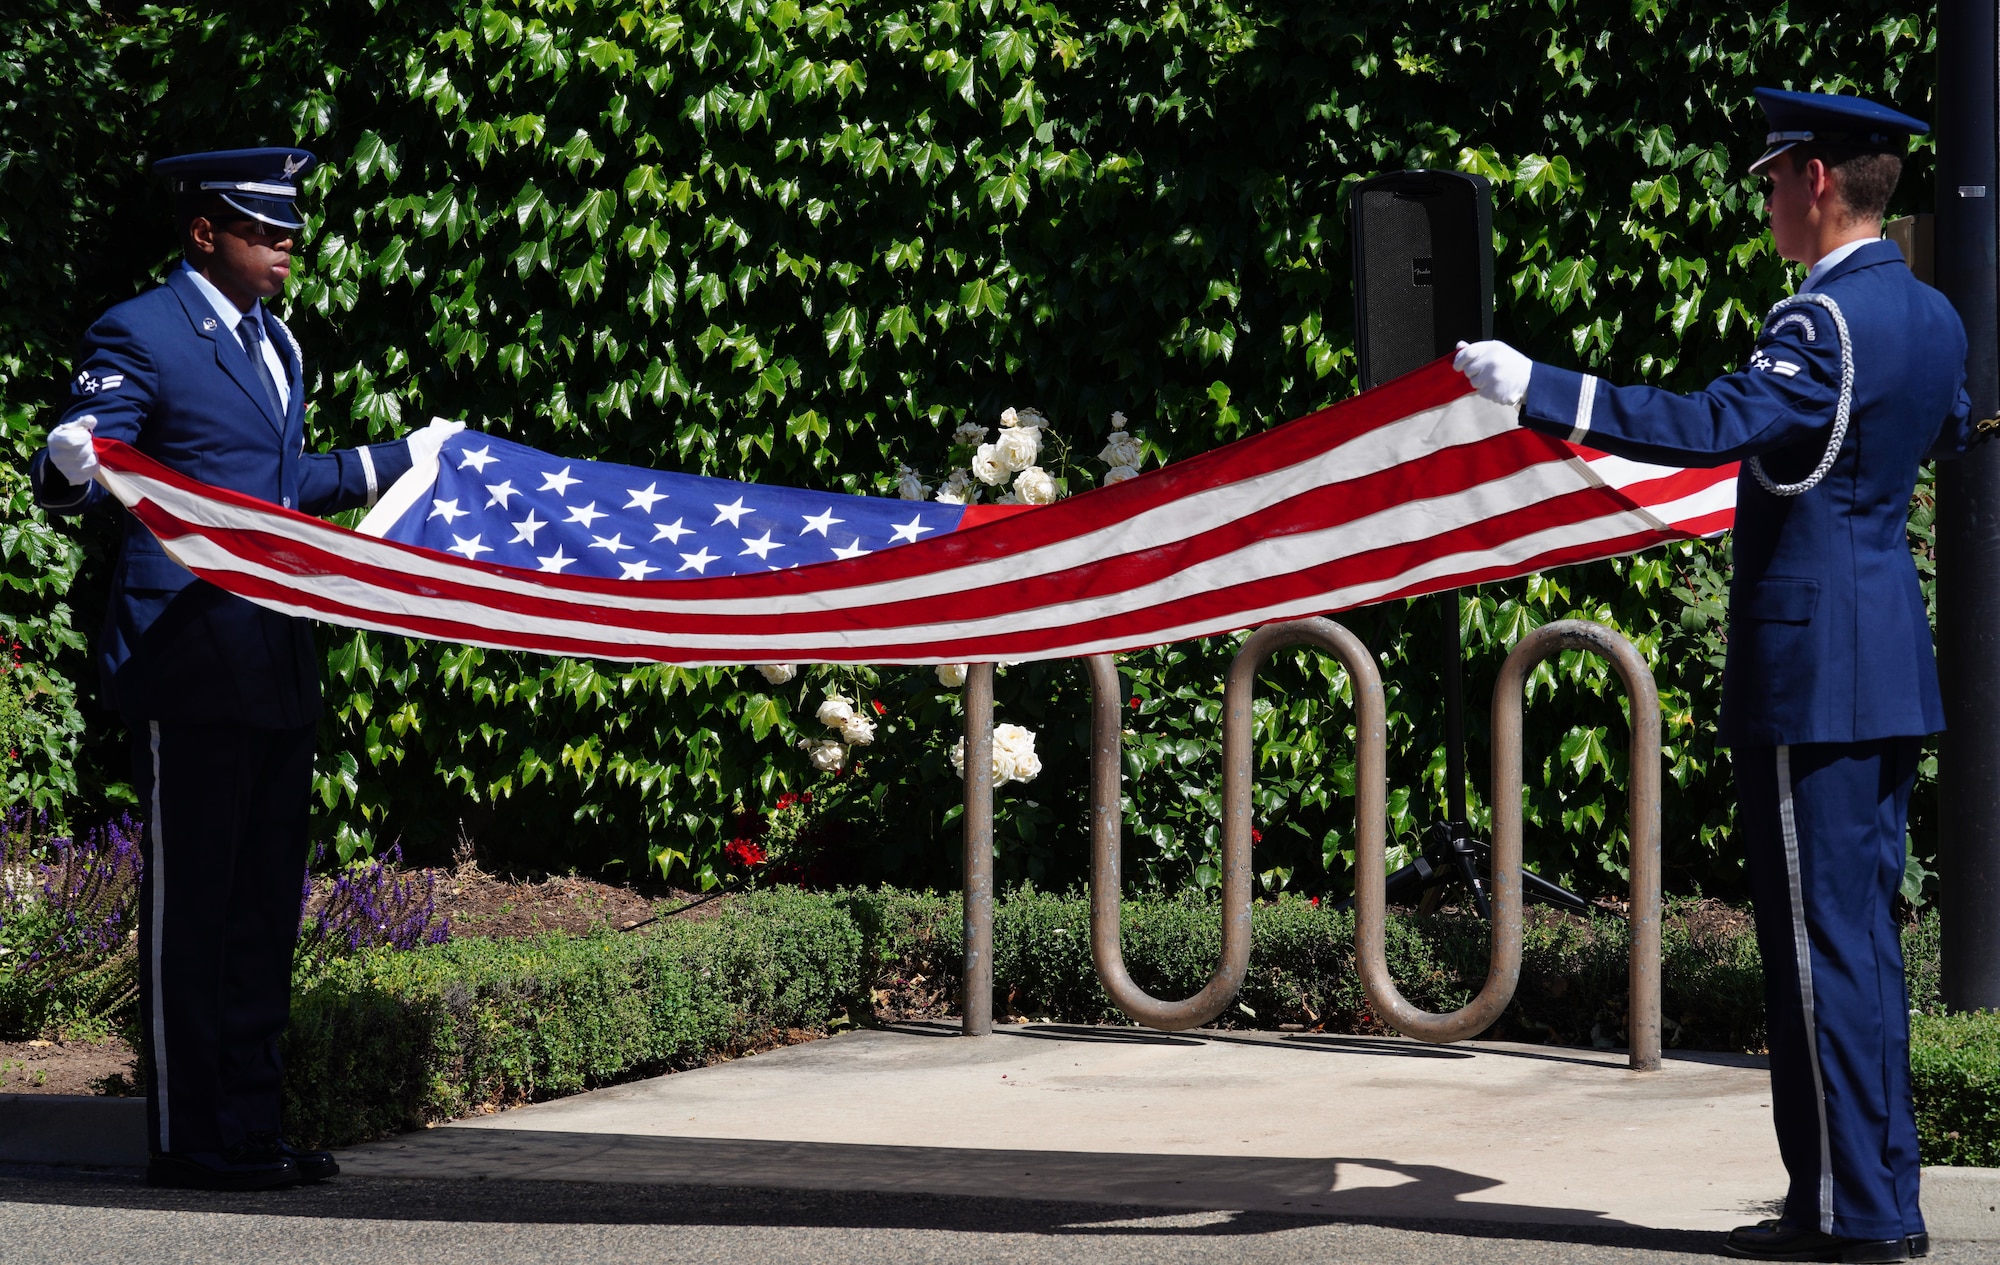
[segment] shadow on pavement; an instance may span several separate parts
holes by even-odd
[[[933,1230],[1060,1237],[1155,1236],[1164,1239],[1224,1238],[1276,1233],[1319,1225],[1357,1222],[1465,1238],[1606,1246],[1698,1256],[1717,1255],[1719,1234],[1651,1229],[1612,1223],[1557,1225],[1410,1217],[1165,1206],[922,1192],[811,1190],[758,1186],[526,1179],[472,1179],[456,1176],[345,1176],[319,1185],[272,1192],[229,1194],[149,1189],[135,1170],[28,1169],[6,1165],[0,1168],[0,1203],[150,1211],[414,1222]]]

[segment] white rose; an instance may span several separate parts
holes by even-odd
[[[992,446],[995,462],[1007,471],[1017,472],[1035,465],[1041,445],[1040,430],[1032,428],[1015,428],[1002,431]]]
[[[1111,426],[1114,431],[1122,431],[1125,427],[1127,423],[1127,417],[1121,412],[1114,411],[1111,415]]]
[[[962,686],[967,678],[969,665],[962,663],[937,665],[935,669],[936,676],[940,684],[947,687],[954,688]]]
[[[1038,466],[1030,466],[1018,475],[1012,486],[1021,503],[1033,505],[1048,505],[1057,499],[1055,482],[1049,474]]]
[[[1019,410],[1015,423],[1022,428],[1034,428],[1038,429],[1047,425],[1047,419],[1036,410],[1032,408]]]
[[[910,501],[922,501],[927,498],[931,490],[930,486],[922,482],[920,476],[908,467],[899,467],[897,486],[899,498]]]
[[[975,446],[985,441],[988,433],[988,428],[980,424],[968,421],[958,426],[952,435],[952,441],[955,445],[966,446]]]
[[[813,768],[822,772],[839,772],[847,759],[848,750],[842,743],[829,739],[805,739],[798,744],[807,754]]]
[[[854,716],[841,726],[840,735],[842,741],[849,744],[865,746],[872,744],[876,727],[875,722],[862,716]]]
[[[1105,473],[1102,480],[1102,485],[1107,486],[1122,482],[1137,476],[1139,471],[1131,466],[1120,465],[1114,466]]]
[[[1107,444],[1097,457],[1111,466],[1128,466],[1136,468],[1141,464],[1142,451],[1138,440],[1130,434],[1122,431],[1114,431]]]
[[[795,678],[797,670],[796,665],[782,664],[757,664],[757,671],[770,683],[776,685],[784,684]]]
[[[1017,411],[1010,407],[1003,410],[999,420],[1002,428],[1011,428],[1017,426],[1019,419]]]
[[[1006,482],[1013,469],[1001,464],[996,457],[995,446],[991,444],[980,444],[971,462],[971,472],[980,482],[990,485],[996,485]]]
[[[1025,783],[1034,779],[1041,770],[1041,764],[1035,750],[1035,733],[1021,726],[1012,724],[996,725],[993,732],[994,780],[996,786],[1012,781]]]
[[[954,470],[947,478],[937,494],[936,499],[939,503],[962,505],[966,503],[974,490],[972,476],[968,470]]]
[[[828,696],[816,712],[817,719],[823,724],[832,729],[841,729],[856,717],[850,701],[839,695]]]
[[[1035,734],[1021,725],[1001,724],[994,727],[992,738],[992,762],[993,784],[996,788],[1011,782],[1025,782],[1033,780],[1041,770],[1041,764],[1034,748]],[[962,737],[952,750],[951,758],[954,768],[962,778],[964,771],[964,741]]]

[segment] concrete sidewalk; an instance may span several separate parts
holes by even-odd
[[[1505,1044],[1435,1047],[1402,1040],[1295,1034],[1183,1033],[1044,1025],[1003,1027],[987,1039],[964,1039],[946,1025],[909,1024],[890,1031],[862,1031],[714,1067],[590,1093],[358,1148],[341,1158],[355,1175],[699,1184],[1080,1200],[1113,1204],[1330,1215],[1719,1230],[1767,1215],[1784,1190],[1760,1059],[1724,1055],[1673,1056],[1658,1074],[1632,1074],[1620,1054]]]
[[[379,1189],[539,1192],[600,1190],[602,1200],[649,1199],[644,1191],[796,1192],[791,1204],[848,1199],[1022,1209],[1089,1205],[1199,1216],[1274,1217],[1330,1226],[1350,1217],[1390,1225],[1518,1226],[1527,1234],[1600,1236],[1717,1231],[1767,1214],[1783,1193],[1761,1059],[1717,1054],[1671,1054],[1660,1073],[1630,1073],[1621,1054],[1491,1043],[1436,1047],[1398,1039],[1027,1025],[968,1040],[944,1023],[865,1031],[389,1139],[341,1153],[350,1193]],[[145,1160],[143,1100],[0,1095],[0,1164],[97,1165],[131,1175]],[[1939,1241],[2000,1241],[2000,1169],[1926,1169],[1923,1207]]]

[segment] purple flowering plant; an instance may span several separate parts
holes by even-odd
[[[0,1039],[33,1037],[47,1031],[136,1033],[138,980],[137,907],[144,862],[144,823],[129,815],[75,834],[56,834],[46,814],[15,809],[0,819]],[[410,949],[447,940],[450,921],[437,912],[433,872],[401,870],[399,848],[384,856],[320,877],[307,876],[302,893],[295,966],[308,968],[368,947]]]
[[[129,815],[75,835],[54,835],[46,814],[16,809],[0,821],[0,1030],[29,1036],[49,1027],[91,1031],[115,1030],[134,1020],[137,999],[136,907],[143,862],[143,825]]]
[[[450,936],[450,919],[439,915],[436,906],[436,875],[433,870],[405,871],[400,867],[401,853],[399,844],[383,856],[359,862],[326,877],[307,875],[301,895],[300,929],[295,961],[300,967],[313,966],[372,946],[406,950],[445,942]],[[324,845],[315,853],[315,868],[325,859]]]

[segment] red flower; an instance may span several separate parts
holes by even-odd
[[[882,715],[886,714],[886,706],[878,700],[870,700],[872,706],[878,715]]]
[[[1260,830],[1254,827],[1251,830],[1251,836],[1253,844],[1261,843],[1263,837]]]
[[[1310,904],[1316,908],[1320,903],[1320,898],[1316,896],[1311,898],[1310,899]]]
[[[1134,696],[1130,702],[1130,707],[1135,710],[1140,708],[1141,704],[1141,700],[1138,696]]]
[[[737,838],[731,840],[724,848],[726,858],[747,868],[753,868],[764,863],[767,855],[758,843],[748,838]]]
[[[775,807],[780,811],[793,807],[800,802],[800,797],[797,793],[785,792],[778,797]]]

